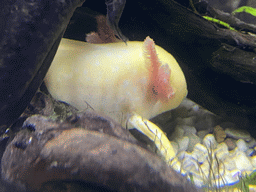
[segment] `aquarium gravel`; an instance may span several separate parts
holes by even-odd
[[[200,107],[200,106],[188,99],[185,99],[179,107],[169,113],[169,117],[171,120],[162,127],[164,131],[168,133],[168,136],[175,150],[176,157],[170,164],[175,170],[185,176],[190,180],[198,187],[222,187],[228,185],[232,185],[238,182],[241,177],[252,174],[256,169],[256,140],[245,130],[237,129],[235,124],[231,122],[220,122],[220,118],[212,113]],[[173,131],[170,133],[170,129]]]

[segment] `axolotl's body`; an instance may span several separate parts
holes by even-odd
[[[128,41],[127,44],[121,42],[106,44],[93,44],[65,39],[62,39],[61,43],[45,79],[46,86],[54,98],[64,101],[72,105],[81,110],[88,109],[88,104],[97,112],[101,112],[111,117],[125,126],[127,120],[134,114],[138,114],[145,118],[150,118],[171,109],[176,108],[187,95],[187,88],[185,78],[183,73],[177,62],[172,55],[159,46],[156,46],[153,40],[147,37],[144,42]],[[133,122],[138,121],[133,118]]]
[[[45,78],[45,82],[49,91],[54,98],[64,101],[82,110],[88,109],[88,103],[95,111],[102,112],[120,122],[120,117],[126,118],[130,114],[134,112],[146,118],[150,118],[165,111],[172,109],[178,106],[187,94],[187,90],[185,78],[182,71],[173,56],[160,47],[154,45],[152,39],[148,38],[143,42],[127,42],[127,45],[122,42],[106,44],[93,44],[65,39],[62,39],[61,43],[50,68]]]

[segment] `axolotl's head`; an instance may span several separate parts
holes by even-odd
[[[134,112],[146,118],[150,118],[163,112],[177,107],[187,95],[187,87],[184,75],[177,62],[172,55],[159,46],[156,46],[153,40],[147,37],[144,42],[131,41],[126,44],[121,42],[106,44],[93,44],[65,39],[62,39],[58,50],[45,79],[46,86],[54,98],[64,101],[82,110],[87,109],[89,105],[97,112],[101,112],[111,117],[120,122],[124,123],[126,118]]]

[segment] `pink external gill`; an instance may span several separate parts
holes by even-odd
[[[153,40],[149,37],[147,37],[144,42],[144,53],[145,55],[146,65],[149,66],[149,79],[150,77],[149,89],[150,93],[154,98],[159,99],[163,101],[165,100],[165,101],[173,97],[174,93],[173,89],[170,84],[170,80],[171,70],[168,64],[162,65],[157,55],[155,48],[155,44]]]

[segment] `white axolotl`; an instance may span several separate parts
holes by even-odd
[[[128,41],[127,44],[120,42],[105,44],[92,44],[84,42],[65,39],[62,39],[60,45],[50,68],[46,76],[45,81],[47,87],[52,96],[56,99],[64,101],[72,105],[81,110],[88,108],[88,104],[97,112],[101,112],[119,122],[125,127],[128,122],[129,128],[136,128],[156,143],[155,144],[168,163],[175,157],[175,153],[171,144],[161,129],[147,119],[151,118],[161,113],[177,107],[187,95],[187,87],[184,75],[180,67],[174,57],[162,48],[155,45],[153,40],[147,37],[144,42],[132,41]]]

